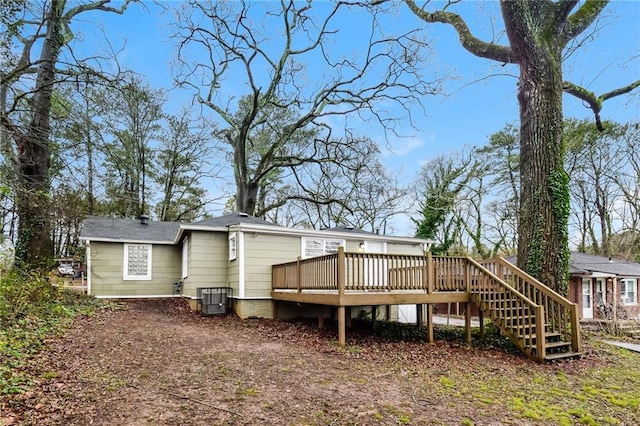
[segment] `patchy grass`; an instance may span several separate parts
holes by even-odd
[[[455,425],[496,424],[617,425],[636,424],[640,414],[640,355],[586,338],[586,354],[583,358],[539,365],[512,351],[510,344],[489,329],[484,340],[474,333],[472,348],[465,345],[463,330],[450,327],[435,330],[439,340],[433,344],[379,336],[370,331],[349,330],[346,349],[336,346],[336,328],[319,329],[311,322],[290,323],[265,320],[242,321],[234,317],[196,318],[177,301],[129,303],[126,310],[102,310],[98,315],[83,318],[39,354],[39,368],[26,378],[39,385],[30,387],[24,395],[11,395],[10,415],[19,424],[140,424],[149,423],[187,424],[252,425],[256,424],[335,425],[417,425],[424,424]],[[100,360],[99,364],[82,361],[87,359]]]

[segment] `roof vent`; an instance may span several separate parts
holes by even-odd
[[[148,225],[149,220],[149,216],[145,215],[141,215],[140,218],[140,224],[143,225]]]
[[[247,213],[243,212],[238,212],[238,216],[243,217],[248,217],[249,215]]]
[[[351,225],[346,225],[345,228],[347,230],[354,230],[354,227]]]

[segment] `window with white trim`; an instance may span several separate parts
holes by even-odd
[[[151,265],[152,267],[152,245],[148,244],[124,244],[124,257],[123,280],[151,280],[152,276]]]
[[[621,297],[623,305],[637,305],[637,279],[633,278],[625,278],[621,280]]]
[[[345,240],[321,238],[303,237],[302,240],[302,257],[305,258],[337,253],[340,246],[345,247]]]
[[[237,235],[236,233],[232,233],[230,234],[229,235],[229,260],[235,260],[237,257]]]
[[[182,250],[182,279],[183,279],[187,278],[188,274],[188,260],[189,242],[189,238],[185,237],[183,241]]]

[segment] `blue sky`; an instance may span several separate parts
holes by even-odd
[[[424,65],[431,72],[456,77],[445,84],[447,96],[435,96],[424,99],[426,115],[416,109],[416,130],[406,125],[406,138],[383,141],[382,131],[373,131],[371,135],[383,146],[385,165],[405,180],[412,179],[422,164],[438,155],[460,150],[467,146],[485,144],[490,135],[502,129],[508,124],[517,124],[518,110],[516,98],[517,68],[474,57],[461,48],[454,30],[442,24],[431,24],[427,28],[429,38],[433,44],[433,53],[429,62]],[[613,1],[604,14],[598,34],[574,53],[565,63],[565,79],[584,86],[599,94],[640,79],[640,1]],[[125,46],[120,56],[121,65],[130,68],[146,77],[154,88],[168,88],[172,85],[170,64],[174,56],[173,42],[168,39],[171,15],[161,13],[157,6],[147,2],[146,9],[136,4],[122,16],[99,13],[85,18],[93,22],[89,27],[81,22],[78,31],[86,34],[85,43],[94,37],[100,42],[95,33],[96,27],[102,26],[115,48]],[[463,3],[458,9],[476,35],[488,42],[501,30],[498,3],[494,1],[482,2],[469,1]],[[638,90],[633,94],[605,101],[602,119],[624,122],[640,119],[640,95]],[[387,24],[400,27],[425,26],[403,6],[399,4],[395,11],[386,18]],[[592,118],[591,112],[580,102],[565,95],[565,117]],[[341,28],[341,49],[350,49],[350,41],[358,32],[358,21],[354,19]],[[174,104],[177,111],[179,104],[190,101],[191,93],[174,91],[169,94],[169,105]],[[503,37],[493,39],[500,43],[507,43]]]

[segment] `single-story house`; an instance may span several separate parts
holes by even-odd
[[[569,270],[570,279],[567,299],[579,305],[579,314],[581,319],[640,319],[640,306],[638,302],[638,296],[640,280],[640,263],[598,255],[575,252],[571,252]],[[510,256],[505,259],[514,264],[518,261],[515,256]]]
[[[640,277],[640,263],[596,255],[573,252],[570,258],[570,285],[568,298],[580,305],[581,319],[640,319],[640,306],[638,302],[638,297]]]
[[[143,218],[139,220],[104,217],[90,217],[85,220],[80,239],[86,243],[87,293],[100,298],[142,298],[183,297],[189,299],[193,309],[200,308],[203,291],[224,291],[232,309],[239,317],[274,317],[275,302],[271,299],[272,265],[336,252],[341,245],[348,252],[381,253],[404,255],[424,255],[431,242],[425,239],[385,236],[343,226],[324,230],[286,228],[242,213],[232,214],[192,223],[158,222]],[[409,306],[407,312],[415,311],[415,306]]]

